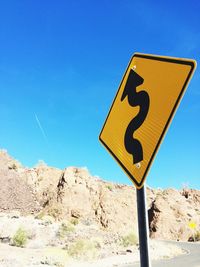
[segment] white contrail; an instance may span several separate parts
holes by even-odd
[[[46,142],[48,143],[47,137],[43,128],[38,117],[36,113],[34,113],[36,121],[41,132]]]

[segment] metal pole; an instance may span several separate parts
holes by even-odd
[[[141,189],[137,189],[137,202],[138,222],[139,237],[140,251],[140,266],[143,267],[151,267],[151,265],[149,257],[149,232],[148,219],[146,205],[146,189],[144,185]]]

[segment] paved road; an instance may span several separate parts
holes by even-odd
[[[200,267],[200,243],[190,243],[176,242],[176,245],[180,246],[183,249],[187,250],[189,253],[179,256],[169,260],[166,260],[152,261],[152,267]],[[140,267],[140,266],[139,262],[138,264],[127,265],[119,266],[122,267]],[[172,242],[167,242],[170,243]]]

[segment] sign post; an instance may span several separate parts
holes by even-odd
[[[193,74],[196,66],[196,60],[184,59],[160,56],[135,53],[128,66],[108,114],[99,137],[100,141],[111,154],[126,173],[137,189],[138,222],[140,245],[141,267],[150,267],[149,259],[148,244],[148,224],[145,200],[145,189],[143,186],[148,172],[171,121]]]
[[[141,267],[151,267],[150,259],[149,254],[149,231],[148,218],[146,206],[146,189],[145,184],[141,189],[137,189],[137,202],[138,222],[139,239],[140,249],[140,261]]]

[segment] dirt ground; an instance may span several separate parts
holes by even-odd
[[[140,251],[136,250],[132,253],[127,253],[124,255],[119,255],[111,256],[101,259],[97,259],[90,261],[78,261],[68,257],[66,251],[59,248],[49,247],[41,249],[37,249],[21,248],[11,246],[4,244],[0,244],[0,266],[5,267],[51,267],[55,266],[64,267],[108,267],[117,266],[120,264],[130,264],[139,261],[139,252]],[[153,241],[151,244],[151,259],[155,259],[170,258],[185,253],[175,246],[171,245],[166,245],[161,242],[157,241]]]

